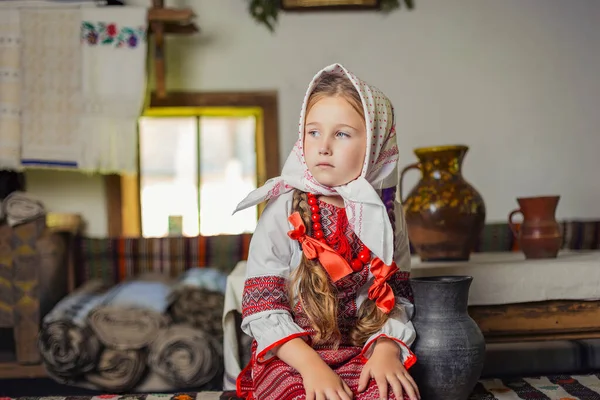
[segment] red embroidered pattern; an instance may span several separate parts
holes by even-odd
[[[270,276],[257,277],[246,279],[242,300],[242,314],[244,318],[259,312],[269,310],[282,310],[290,312],[291,310],[288,299],[286,282],[284,277]]]
[[[297,400],[306,399],[302,377],[296,370],[277,358],[273,358],[269,363],[256,363],[245,368],[239,376],[237,390],[239,396],[248,395],[247,399],[258,400]],[[354,394],[354,400],[378,400],[381,398],[375,379],[370,379],[366,390],[357,394],[359,377],[366,360],[361,354],[361,348],[355,347],[342,346],[338,349],[324,348],[316,349],[321,358],[345,381]],[[387,395],[388,400],[400,400],[390,391]],[[409,396],[404,393],[403,400],[408,400]],[[256,349],[256,342],[253,342],[253,353]]]
[[[354,400],[375,400],[380,398],[375,380],[370,378],[367,389],[360,394],[356,393],[359,377],[366,359],[362,355],[362,348],[349,345],[349,334],[356,323],[357,313],[356,299],[359,291],[367,282],[370,269],[366,266],[359,271],[346,276],[335,283],[338,295],[338,325],[342,334],[340,347],[335,351],[331,344],[312,345],[321,357],[349,386],[355,394]],[[253,361],[243,370],[238,379],[238,394],[248,395],[248,399],[257,400],[298,400],[306,398],[302,378],[298,372],[277,358],[273,358],[264,363],[256,363],[256,341],[253,341]],[[290,310],[285,279],[279,277],[270,276],[247,279],[243,297],[243,317],[259,312],[272,309]],[[328,244],[336,250],[340,242],[346,240],[352,254],[346,254],[347,259],[355,257],[363,246],[361,241],[348,225],[346,214],[338,211],[338,207],[319,201],[322,229]],[[404,297],[412,301],[412,293],[408,280],[409,272],[398,272],[391,277],[389,282],[396,296]],[[312,336],[315,332],[300,303],[296,303],[293,310],[293,321]],[[387,399],[394,400],[394,395],[390,392]],[[338,227],[345,232],[338,232]],[[347,221],[339,221],[343,217]],[[404,399],[409,399],[405,394]]]
[[[363,246],[362,243],[350,226],[345,212],[340,212],[341,209],[333,205],[319,201],[322,228],[327,244],[337,251],[341,251],[340,246],[343,242],[344,247],[349,246],[350,252],[342,255],[349,262],[356,257]],[[338,228],[342,228],[345,232],[338,232]]]

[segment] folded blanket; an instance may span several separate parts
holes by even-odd
[[[190,387],[199,387],[221,377],[223,372],[222,359],[222,345],[213,338],[200,330],[181,324],[177,324],[162,330],[151,346],[148,363],[152,370],[177,387],[183,388]]]
[[[227,274],[213,267],[194,267],[188,269],[181,274],[174,288],[189,287],[200,288],[215,292],[219,292],[225,295],[227,282]]]
[[[132,389],[141,379],[146,369],[146,357],[143,350],[119,350],[106,348],[101,354],[96,368],[93,372],[86,374],[85,379],[89,382],[104,390],[115,392],[123,392]]]
[[[168,318],[165,314],[167,306],[167,298],[170,292],[170,286],[163,282],[141,281],[132,281],[119,284],[109,291],[103,299],[102,303],[89,313],[88,319],[91,327],[102,343],[114,349],[128,350],[140,349],[149,345],[156,337],[159,331],[168,324]]]
[[[15,191],[7,196],[2,203],[2,214],[10,226],[14,226],[28,222],[36,219],[45,216],[46,212],[44,205],[39,201],[32,198],[24,192]]]
[[[86,317],[89,311],[101,301],[105,286],[101,281],[90,281],[63,299],[44,317],[38,338],[38,346],[45,366],[50,376],[62,383],[69,383],[77,377],[93,369],[99,353],[100,345],[97,338],[86,324]]]

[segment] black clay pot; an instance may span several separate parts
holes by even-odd
[[[417,362],[410,371],[418,386],[423,400],[466,400],[477,382],[483,369],[485,354],[485,342],[481,331],[467,311],[469,290],[473,278],[469,276],[438,276],[434,277],[411,278],[411,285],[413,289],[415,309],[413,320],[417,335],[413,350],[417,357]]]

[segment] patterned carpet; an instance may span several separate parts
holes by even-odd
[[[480,381],[476,386],[469,400],[561,400],[600,400],[600,373],[585,375],[561,375],[525,378],[503,379],[490,379]]]
[[[476,386],[468,400],[600,400],[600,370],[598,373],[583,375],[561,375],[525,378],[501,379],[491,379],[481,380]],[[228,392],[224,393],[218,392],[202,392],[198,393],[156,394],[106,395],[85,396],[21,397],[18,400],[216,400],[235,399],[234,393]],[[10,398],[0,396],[0,400],[14,400]]]

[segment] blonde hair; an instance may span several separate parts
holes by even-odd
[[[300,264],[291,277],[288,290],[292,309],[296,308],[292,301],[297,298],[303,310],[315,331],[313,340],[314,344],[331,343],[336,349],[341,341],[342,336],[337,322],[338,312],[338,292],[318,260],[310,260],[302,253]],[[379,331],[388,319],[388,315],[377,308],[375,302],[367,298],[363,302],[357,313],[357,320],[356,324],[350,333],[350,342],[356,346],[362,346],[370,336]],[[307,229],[306,234],[312,236],[312,228],[311,213],[307,194],[299,190],[295,190],[292,203],[293,212],[298,211]]]
[[[352,107],[356,110],[365,122],[365,116],[362,101],[358,92],[352,83],[348,78],[335,74],[324,74],[320,79],[311,94],[308,100],[305,115],[307,115],[311,108],[320,100],[327,97],[342,97],[350,103]]]

